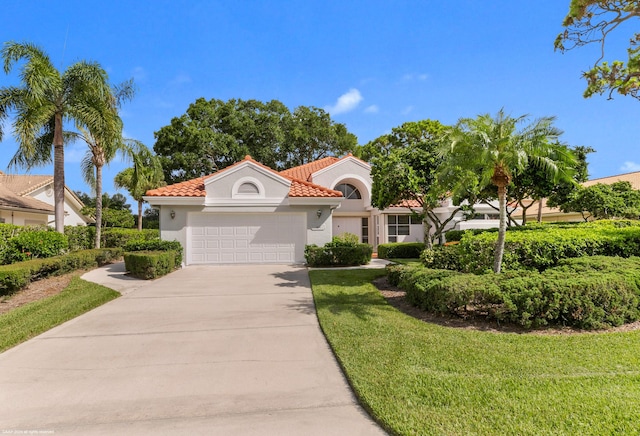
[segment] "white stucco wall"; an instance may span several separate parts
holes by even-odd
[[[86,225],[86,222],[79,209],[73,204],[69,194],[65,189],[65,203],[64,207],[65,213],[64,225],[69,225],[73,226],[80,225]],[[42,187],[30,194],[30,196],[43,202],[55,207],[54,201],[53,188],[52,184]],[[55,215],[49,215],[48,221],[52,226],[55,220]]]
[[[17,211],[0,210],[0,221],[4,218],[4,222],[8,224],[21,225],[48,225],[48,216],[43,214],[37,214],[25,212]]]
[[[251,201],[253,199],[284,199],[287,195],[289,191],[290,185],[289,181],[274,174],[271,174],[264,170],[259,169],[251,165],[247,165],[237,169],[233,169],[222,173],[218,176],[214,175],[209,179],[205,181],[205,189],[207,193],[207,201],[226,200],[230,199]],[[253,183],[261,190],[260,194],[255,196],[250,196],[234,195],[234,186],[237,192],[237,187],[244,182]]]

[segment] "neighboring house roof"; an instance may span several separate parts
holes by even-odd
[[[11,210],[16,210],[34,213],[49,215],[54,213],[54,208],[51,206],[39,200],[29,197],[25,197],[17,195],[9,189],[0,183],[0,209]]]
[[[15,194],[19,196],[27,195],[37,189],[53,182],[53,176],[41,175],[22,175],[6,174],[0,171],[0,184]]]
[[[215,173],[190,180],[147,191],[145,196],[160,197],[206,197],[205,184],[205,180],[211,177],[228,171],[244,162],[249,161],[275,174],[285,178],[291,180],[291,184],[289,192],[289,197],[342,197],[342,193],[338,191],[332,190],[286,174],[280,173],[256,161],[247,155],[244,160],[236,163]]]

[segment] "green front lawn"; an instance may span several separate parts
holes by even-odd
[[[48,298],[27,304],[0,316],[0,353],[14,346],[105,303],[119,296],[119,293],[108,288],[74,277],[68,287],[59,294]]]
[[[315,270],[310,273],[320,323],[361,402],[377,420],[393,432],[404,435],[445,434],[497,434],[539,435],[550,434],[638,434],[640,421],[640,331],[620,333],[595,333],[571,335],[550,335],[494,333],[449,328],[422,322],[405,315],[388,305],[370,281],[385,273],[381,270],[354,270],[332,271]]]

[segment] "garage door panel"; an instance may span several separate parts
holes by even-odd
[[[306,223],[304,214],[212,214],[197,213],[191,214],[189,219],[190,235],[188,247],[189,253],[187,257],[189,263],[291,263],[302,260],[303,256],[306,231]]]

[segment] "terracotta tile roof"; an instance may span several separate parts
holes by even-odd
[[[281,171],[280,175],[290,178],[295,179],[306,181],[310,181],[312,174],[337,162],[341,159],[334,157],[326,157],[306,164]]]
[[[404,200],[396,204],[389,206],[392,207],[399,207],[414,208],[418,208],[422,207],[418,201],[416,200]]]
[[[54,209],[53,207],[41,201],[31,197],[26,197],[17,195],[0,183],[0,209],[17,209],[29,211],[36,213],[54,214]]]
[[[225,172],[246,161],[250,161],[268,171],[292,181],[289,194],[290,197],[341,197],[343,193],[312,184],[278,172],[256,161],[247,155],[243,160],[215,173],[187,181],[147,191],[146,196],[153,196],[184,197],[206,197],[206,192],[204,187],[204,183],[207,178]]]
[[[175,197],[206,197],[206,192],[204,188],[204,180],[214,174],[209,175],[186,181],[147,191],[145,196],[156,196],[160,197],[164,196]]]
[[[333,190],[308,182],[300,180],[293,179],[292,182],[289,193],[289,197],[342,197],[342,192]]]
[[[23,196],[41,187],[53,182],[53,176],[43,175],[21,175],[7,174],[0,172],[0,184],[18,196]]]

